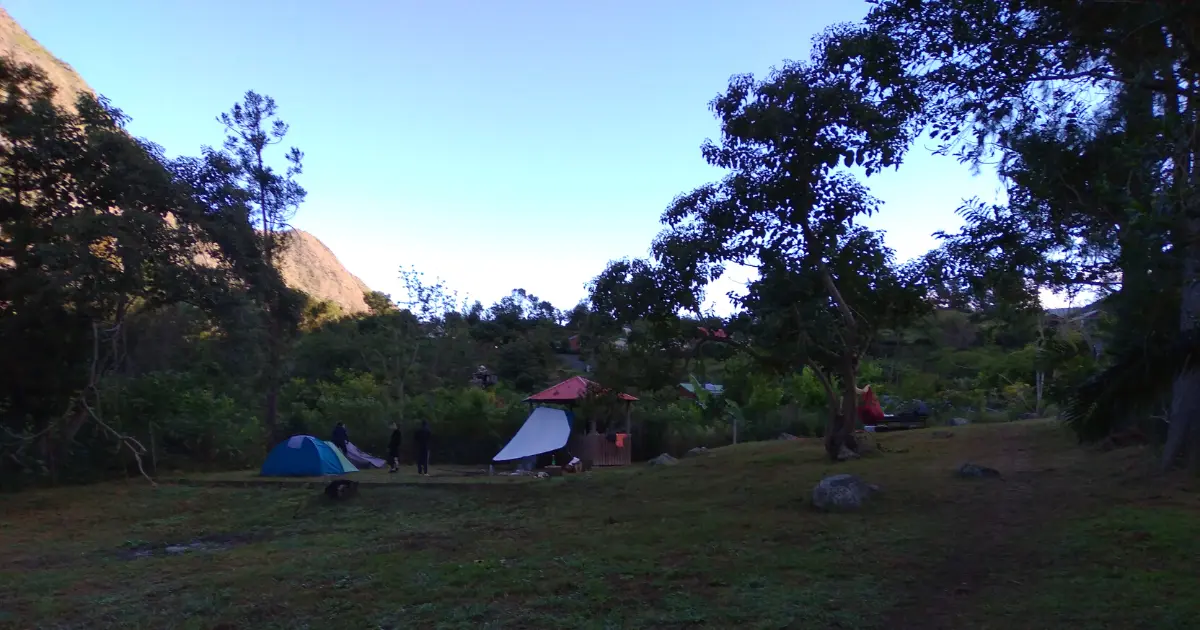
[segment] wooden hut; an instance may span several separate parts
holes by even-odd
[[[632,462],[631,406],[638,399],[625,393],[618,393],[617,397],[624,405],[624,433],[612,431],[599,434],[594,420],[589,420],[584,427],[573,426],[571,439],[568,444],[569,450],[587,464],[599,466],[617,466],[628,465]],[[596,383],[577,375],[523,400],[532,407],[536,404],[565,406],[573,411],[588,395],[608,391]],[[610,438],[609,433],[615,434]]]

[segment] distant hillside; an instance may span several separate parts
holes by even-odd
[[[363,282],[345,269],[334,254],[317,237],[302,231],[295,231],[280,260],[280,269],[289,286],[304,291],[314,298],[335,302],[349,315],[368,311],[362,293],[369,290]],[[0,8],[0,54],[16,61],[41,68],[60,90],[57,99],[60,105],[71,106],[80,92],[94,92],[82,77],[68,64],[58,59],[28,34],[4,9]]]
[[[1100,315],[1103,310],[1104,304],[1104,299],[1102,298],[1083,306],[1077,306],[1046,309],[1046,313],[1053,316],[1070,319],[1092,319]]]
[[[314,298],[331,301],[337,304],[349,315],[368,311],[363,294],[370,290],[363,281],[349,272],[340,262],[334,253],[316,237],[304,231],[294,230],[288,239],[280,261],[280,271],[289,286],[304,291]]]

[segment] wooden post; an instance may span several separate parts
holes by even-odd
[[[631,402],[626,401],[625,428],[625,432],[630,435],[631,432]]]

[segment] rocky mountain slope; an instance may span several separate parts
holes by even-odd
[[[330,249],[311,233],[295,230],[280,258],[280,269],[289,286],[304,291],[316,299],[333,301],[347,313],[352,314],[368,311],[362,293],[369,290],[364,283],[345,268]],[[54,56],[23,29],[4,9],[0,7],[0,55],[18,62],[39,67],[60,90],[57,99],[61,105],[71,106],[80,92],[93,92],[90,86],[71,66]]]
[[[57,58],[29,35],[4,9],[0,7],[0,55],[19,63],[32,65],[41,69],[59,90],[57,97],[59,104],[69,106],[73,104],[79,93],[93,91],[71,66]]]
[[[370,290],[363,281],[349,272],[340,262],[334,253],[316,237],[304,231],[294,230],[287,240],[280,261],[280,271],[289,286],[302,290],[315,298],[334,302],[350,315],[368,311],[363,294]]]

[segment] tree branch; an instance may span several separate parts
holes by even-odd
[[[1110,73],[1094,70],[1088,70],[1071,73],[1030,76],[1027,81],[1031,83],[1057,81],[1069,81],[1084,78],[1089,78],[1097,81],[1104,80],[1117,82],[1153,91],[1185,96],[1193,96],[1198,93],[1194,90],[1187,90],[1163,80],[1150,81],[1138,79],[1131,79]]]
[[[832,386],[832,384],[820,369],[816,362],[811,359],[805,359],[804,366],[809,368],[813,372],[826,394],[831,415],[836,415],[839,405],[836,392]]]
[[[89,393],[98,403],[100,399],[99,384],[102,373],[98,368],[99,362],[100,334],[100,328],[97,323],[93,323],[93,354],[90,372],[89,381],[79,396],[78,401],[85,411],[87,415],[118,442],[118,447],[124,446],[130,450],[134,457],[140,474],[153,486],[157,485],[151,476],[145,472],[142,457],[147,454],[147,449],[135,438],[120,432],[103,420],[100,414],[88,401]],[[117,334],[122,327],[119,321],[114,327],[107,332]]]

